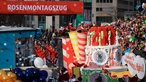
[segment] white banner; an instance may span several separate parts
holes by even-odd
[[[138,75],[136,76],[140,79],[143,79],[145,75],[145,59],[139,56],[135,56],[135,54],[133,53],[126,53],[122,58],[122,64],[125,65],[127,64],[128,65],[128,69],[131,75],[133,76]]]

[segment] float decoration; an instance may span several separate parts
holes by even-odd
[[[73,49],[75,53],[75,57],[76,57],[78,61],[80,56],[79,55],[78,40],[77,37],[77,32],[76,31],[73,31],[69,32],[69,35]]]
[[[108,82],[108,81],[105,75],[101,73],[100,73],[95,72],[91,74],[88,78],[88,82],[97,82],[95,81],[104,82]]]
[[[123,65],[127,65],[128,67],[128,69],[131,75],[133,76],[138,75],[136,76],[140,79],[143,79],[145,75],[145,59],[139,56],[137,56],[133,53],[126,53],[122,58],[122,63]]]
[[[120,66],[122,59],[122,54],[121,56],[122,52],[121,50],[118,46],[117,48],[112,48],[111,52],[110,53],[109,62],[109,66],[112,67],[116,66]]]
[[[114,45],[116,40],[115,37],[116,39],[116,35],[113,27],[111,26],[107,26],[108,34],[108,41],[109,45]]]
[[[95,46],[99,45],[99,41],[98,43],[99,37],[99,33],[97,28],[96,31],[94,35],[93,36],[91,42],[92,40],[92,46]]]
[[[89,44],[95,46],[99,45],[100,44],[96,41],[99,39],[95,38],[98,36],[99,37],[98,31],[98,27],[97,27],[94,25],[89,29],[88,34],[90,34],[86,37],[88,37],[87,42]],[[90,40],[91,40],[91,41],[90,42]]]
[[[63,62],[64,66],[68,71],[71,76],[72,73],[72,69],[71,71],[72,67],[75,67],[75,63],[74,65],[76,59],[75,56],[75,55],[71,42],[70,38],[62,38],[62,42],[63,56]]]
[[[108,60],[108,56],[106,52],[102,50],[96,50],[98,51],[95,50],[92,55],[93,62],[97,64],[98,65],[104,65]]]
[[[84,46],[85,48],[87,41],[86,43],[87,39],[87,33],[85,32],[78,33],[80,32],[77,33],[78,44],[79,54],[79,58],[78,62],[81,63],[85,63],[86,59],[85,51]]]
[[[102,27],[99,27],[99,37],[100,37],[99,41],[100,39],[99,44],[102,46],[106,46],[107,40],[107,31],[105,27],[104,26],[100,26]]]
[[[100,70],[104,73],[106,77],[105,78],[109,81],[114,79],[116,82],[119,76],[120,75],[110,75],[111,72],[116,72],[118,70],[122,71],[120,72],[127,71],[127,67],[123,67],[121,63],[122,61],[122,52],[120,48],[121,45],[118,42],[118,35],[112,26],[103,26],[97,27],[95,26],[90,28],[87,34],[87,45],[85,47],[86,58],[86,62],[85,64],[86,66],[81,69],[81,72],[86,71],[87,73],[91,71],[92,70]],[[91,77],[93,76],[89,74],[89,75],[82,73],[84,79],[87,78]],[[96,78],[97,77],[94,77],[94,81]],[[113,60],[112,61],[112,62],[109,61]],[[125,75],[121,76],[124,77],[124,76]],[[103,79],[102,81],[104,82]],[[95,73],[94,71],[93,73]],[[85,82],[87,82],[86,80]],[[91,35],[88,35],[89,34]],[[113,57],[110,57],[111,56]]]

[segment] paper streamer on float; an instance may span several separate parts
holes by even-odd
[[[79,56],[80,58],[79,53],[78,45],[77,36],[77,32],[75,31],[71,31],[70,33],[69,31],[69,36],[71,40],[72,45],[75,53],[76,59],[79,60]]]
[[[84,49],[86,45],[87,41],[87,33],[85,32],[81,32],[83,33],[77,33],[78,42],[79,56],[79,63],[85,63],[86,60],[85,49]]]

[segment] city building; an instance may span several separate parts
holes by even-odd
[[[115,20],[117,18],[122,18],[123,20],[124,16],[124,12],[127,11],[134,11],[134,0],[92,0],[92,22],[95,23],[111,22]]]
[[[93,22],[91,22],[92,20],[92,0],[83,0],[84,4],[84,9],[83,18],[84,24],[89,24]]]

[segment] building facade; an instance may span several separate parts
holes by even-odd
[[[48,16],[46,15],[42,15],[34,16],[33,14],[33,17],[34,19],[30,21],[34,21],[35,22],[31,24],[34,24],[34,27],[39,27],[48,29],[53,28],[57,29],[58,31],[61,26],[65,26],[68,25],[69,22],[73,23],[74,27],[78,26],[76,24],[76,15],[69,14],[71,15],[52,15]],[[81,0],[40,0],[43,1],[60,1],[64,2],[73,1],[83,1]],[[33,26],[27,23],[25,24],[31,26]],[[27,19],[26,21],[28,21]]]
[[[124,18],[124,12],[127,11],[134,11],[134,0],[92,0],[92,22],[95,23],[110,22],[114,21],[116,18]]]

